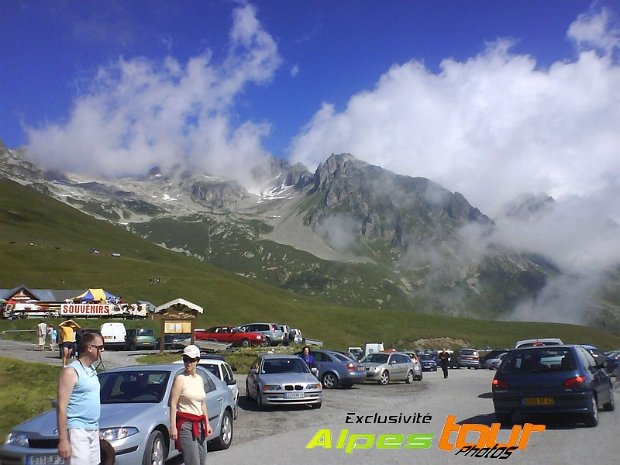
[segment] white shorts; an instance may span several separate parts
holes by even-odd
[[[89,430],[74,428],[68,429],[71,448],[71,457],[67,465],[98,465],[100,462],[100,455],[99,430]]]

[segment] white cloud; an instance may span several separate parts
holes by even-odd
[[[585,305],[573,298],[574,290],[581,289],[585,298],[595,294],[600,276],[620,262],[620,95],[620,69],[615,53],[620,42],[617,23],[607,10],[579,16],[566,33],[576,46],[576,56],[573,60],[558,61],[543,70],[531,56],[512,53],[510,41],[500,39],[478,55],[463,62],[445,59],[436,74],[416,60],[394,66],[382,75],[373,89],[352,95],[345,109],[338,111],[328,102],[324,102],[291,145],[291,159],[313,168],[331,153],[348,152],[364,160],[401,174],[427,177],[450,190],[463,193],[470,202],[497,221],[498,233],[492,238],[519,251],[543,254],[558,265],[564,274],[552,282],[537,300],[522,304],[517,315],[537,319],[557,318],[558,311],[570,301],[575,304],[559,318],[580,323]],[[525,219],[509,218],[502,215],[505,205],[524,193],[552,195],[556,201],[551,210]],[[485,239],[480,238],[480,248],[484,250]]]
[[[234,10],[228,54],[221,63],[214,63],[209,50],[182,63],[171,57],[155,62],[140,58],[128,60],[121,58],[114,64],[100,68],[88,91],[77,96],[66,122],[45,125],[39,128],[28,128],[28,157],[46,167],[113,176],[117,175],[142,173],[152,166],[159,166],[165,170],[178,163],[211,170],[223,175],[239,175],[239,166],[249,166],[249,161],[265,156],[260,141],[269,134],[270,125],[248,121],[233,125],[231,113],[236,98],[248,83],[268,83],[281,63],[275,41],[262,29],[253,6],[245,5]]]
[[[589,49],[594,48],[602,51],[607,54],[611,54],[615,50],[620,47],[620,28],[614,25],[613,13],[606,9],[604,9],[597,13],[590,12],[580,15],[570,26],[567,34],[569,38],[575,42],[578,48],[583,49]]]

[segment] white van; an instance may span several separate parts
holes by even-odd
[[[126,345],[126,329],[123,323],[117,322],[112,322],[108,323],[101,324],[101,334],[104,340],[104,345],[106,349],[111,348],[119,348],[124,349]]]

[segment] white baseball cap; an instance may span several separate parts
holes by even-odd
[[[183,351],[183,355],[192,358],[200,358],[200,349],[195,345],[189,345],[185,347]]]

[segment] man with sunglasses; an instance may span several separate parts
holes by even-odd
[[[57,394],[57,418],[59,439],[58,452],[68,465],[98,465],[100,461],[99,429],[98,424],[100,413],[100,385],[94,363],[100,359],[101,352],[104,348],[104,343],[101,335],[93,332],[83,334],[78,347],[78,358],[62,369],[59,379]]]

